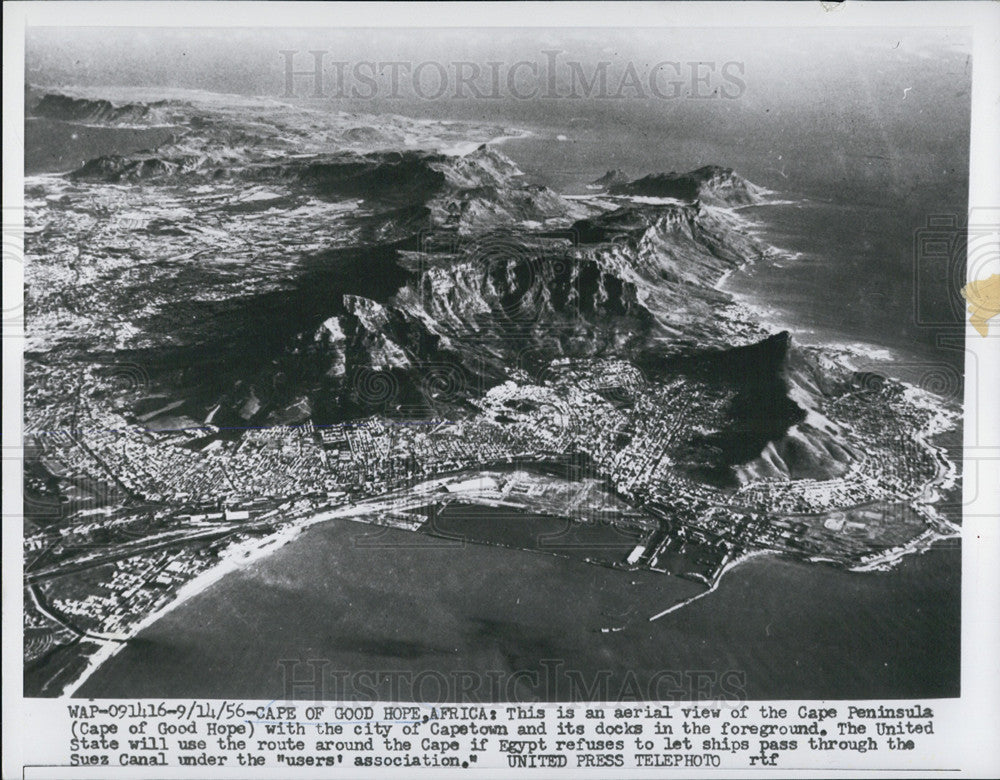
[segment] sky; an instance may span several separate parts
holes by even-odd
[[[968,30],[956,29],[616,29],[458,29],[413,31],[400,29],[118,28],[32,28],[27,35],[26,82],[45,89],[109,86],[236,93],[338,110],[492,122],[516,126],[626,128],[641,143],[658,143],[666,129],[676,139],[712,136],[713,142],[744,148],[779,172],[781,158],[822,150],[834,157],[861,152],[873,160],[922,157],[943,168],[967,165],[971,62]],[[324,67],[321,80],[314,78],[317,55]],[[902,169],[889,175],[908,176]]]

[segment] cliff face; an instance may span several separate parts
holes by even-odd
[[[759,479],[832,479],[842,476],[857,456],[840,442],[840,429],[816,412],[814,408],[824,393],[802,376],[815,368],[804,354],[796,348],[787,332],[781,332],[749,345],[720,351],[706,351],[668,361],[663,370],[668,374],[679,373],[696,378],[705,385],[719,387],[728,394],[724,423],[692,441],[689,466],[704,479],[723,485],[744,483]]]
[[[802,378],[816,369],[793,345],[787,333],[768,335],[730,326],[728,298],[713,288],[720,275],[757,255],[761,249],[698,205],[631,205],[569,221],[566,229],[540,230],[509,209],[510,193],[518,188],[516,169],[496,152],[479,152],[451,167],[446,159],[432,162],[446,177],[438,195],[425,202],[430,214],[447,214],[414,251],[403,252],[399,262],[410,273],[406,283],[380,304],[369,301],[360,315],[355,300],[341,323],[350,344],[332,358],[338,381],[327,383],[317,408],[371,412],[375,409],[356,388],[373,370],[391,373],[395,401],[425,398],[423,376],[445,370],[451,379],[448,401],[460,407],[506,377],[514,365],[540,377],[553,360],[626,359],[661,381],[693,381],[726,399],[716,425],[691,439],[677,465],[693,477],[725,486],[762,478],[831,478],[843,474],[854,458],[848,447],[838,445],[836,428],[815,424],[818,415],[810,408],[820,389]],[[477,231],[473,220],[457,224],[466,213],[440,208],[450,197],[482,202],[485,193],[506,207],[486,221],[490,228]],[[518,190],[548,222],[571,220],[577,209],[552,192]],[[718,187],[720,173],[700,177]]]

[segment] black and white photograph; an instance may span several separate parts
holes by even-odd
[[[310,24],[306,8],[279,25],[256,24],[211,3],[217,23],[120,24],[101,14],[93,22],[25,27],[20,142],[8,164],[24,169],[21,206],[4,206],[5,352],[18,340],[19,407],[5,394],[5,459],[17,447],[20,515],[3,514],[23,544],[4,553],[5,653],[13,554],[20,556],[20,695],[85,719],[75,702],[179,700],[178,736],[202,703],[269,702],[238,721],[275,740],[296,734],[304,703],[357,705],[377,747],[429,719],[443,741],[460,717],[499,742],[506,768],[536,769],[573,727],[482,726],[502,713],[517,723],[602,702],[601,717],[671,718],[688,701],[729,722],[706,731],[675,721],[671,753],[732,756],[740,743],[739,712],[771,717],[766,702],[823,702],[824,709],[791,706],[774,757],[797,746],[829,757],[892,750],[933,729],[934,708],[988,682],[963,673],[963,630],[989,619],[963,608],[963,590],[988,554],[963,531],[970,502],[995,489],[995,434],[969,428],[988,403],[983,345],[998,343],[998,209],[977,222],[969,215],[976,30],[967,22],[917,25],[903,12],[879,25],[719,26],[720,2],[709,26],[666,24],[649,3],[649,24],[577,25],[569,2],[542,27],[509,8],[509,24],[396,27],[390,3],[379,25]],[[316,752],[305,766],[362,765],[362,728]],[[71,752],[107,757],[118,770],[160,762],[122,739]],[[572,755],[568,767],[668,767],[659,745],[639,764]],[[448,743],[414,740],[412,767],[447,766]],[[619,736],[589,744],[588,755],[640,748],[642,740]],[[769,767],[767,745],[749,739],[750,766]],[[637,734],[622,720],[606,734]]]

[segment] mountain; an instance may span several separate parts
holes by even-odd
[[[852,345],[803,346],[720,287],[726,275],[775,255],[746,206],[770,194],[721,165],[629,179],[614,169],[594,183],[591,196],[566,196],[527,177],[497,141],[509,133],[493,125],[338,112],[328,104],[182,92],[70,90],[31,98],[25,128],[24,288],[25,570],[34,598],[24,624],[32,691],[58,691],[96,645],[79,637],[129,636],[186,581],[218,563],[266,553],[307,524],[332,515],[392,526],[400,545],[430,542],[399,530],[527,549],[613,567],[625,581],[663,571],[713,588],[729,568],[759,550],[847,567],[879,568],[957,532],[945,513],[959,474],[935,436],[955,426],[959,414],[923,389],[879,376]],[[489,522],[485,513],[456,511],[469,502],[517,513],[522,521]],[[651,621],[683,605],[658,598]],[[393,567],[394,550],[386,546],[375,557]]]
[[[609,169],[605,174],[591,183],[590,187],[606,189],[613,186],[625,184],[629,181],[628,176],[620,169]]]
[[[664,392],[708,398],[700,424],[687,426],[668,454],[673,469],[705,484],[733,486],[762,479],[836,479],[857,459],[841,428],[821,412],[829,396],[828,370],[784,333],[772,334],[716,286],[722,276],[771,252],[716,207],[759,202],[764,191],[726,167],[708,166],[686,173],[653,174],[630,182],[611,170],[597,183],[636,200],[572,199],[529,181],[499,147],[484,142],[462,154],[448,153],[456,137],[481,138],[497,129],[309,111],[254,103],[218,106],[195,96],[147,104],[46,95],[35,106],[35,114],[72,120],[148,120],[154,108],[181,120],[168,139],[145,151],[96,156],[65,176],[30,181],[25,196],[38,206],[39,225],[92,213],[99,239],[79,243],[64,279],[88,278],[98,266],[115,285],[91,284],[82,295],[72,283],[32,287],[26,305],[33,328],[28,361],[75,360],[142,365],[152,392],[178,399],[171,413],[202,424],[269,425],[310,420],[322,424],[376,416],[478,416],[490,389],[512,382],[533,388],[566,381],[564,366],[618,361],[646,378],[642,394],[626,389],[612,403],[632,413]],[[30,234],[34,257],[66,258],[63,231],[43,228]],[[119,410],[144,409],[142,393],[114,399]],[[118,230],[106,220],[127,203],[132,222]],[[426,148],[400,148],[403,136],[427,142]]]
[[[653,174],[630,182],[614,184],[607,190],[612,194],[674,199],[690,202],[701,201],[709,204],[729,206],[746,205],[760,202],[763,194],[763,189],[747,181],[731,169],[713,165],[709,165],[687,173],[679,174],[675,172]]]
[[[153,103],[128,103],[116,105],[107,100],[99,99],[74,98],[66,95],[49,93],[41,97],[36,103],[28,106],[28,115],[66,121],[86,123],[123,124],[148,123],[152,121],[162,121],[164,117],[163,110],[166,106],[166,100]]]

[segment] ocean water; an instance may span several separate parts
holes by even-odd
[[[26,122],[25,137],[26,141],[24,165],[26,174],[58,172],[62,173],[76,169],[89,160],[105,155],[116,154],[122,155],[153,148],[170,140],[178,128],[162,127],[116,127],[90,126],[78,123],[66,123],[43,118],[29,118]]]
[[[855,573],[773,557],[756,558],[728,573],[717,591],[652,624],[647,617],[701,589],[690,581],[649,572],[624,573],[556,556],[478,545],[459,545],[414,534],[337,521],[313,529],[263,561],[225,578],[148,628],[81,686],[78,696],[210,696],[266,699],[349,696],[390,698],[549,699],[579,696],[599,681],[600,697],[636,696],[624,690],[630,673],[639,682],[639,698],[690,698],[698,675],[707,673],[713,698],[837,698],[955,696],[959,694],[961,549],[947,545],[907,559],[890,572]],[[787,184],[761,172],[749,153],[696,140],[663,150],[625,133],[534,125],[532,137],[502,142],[504,149],[530,177],[568,193],[580,193],[609,168],[622,168],[631,176],[714,163],[727,164],[774,191],[777,204],[748,209],[764,240],[789,253],[731,276],[725,288],[749,300],[802,343],[867,343],[875,360],[884,348],[916,367],[958,363],[955,355],[937,347],[937,333],[913,320],[913,234],[936,207],[869,176],[867,166],[860,165],[850,185],[807,177]],[[422,673],[483,680],[501,674],[494,688],[466,691],[392,689],[394,674],[410,681]],[[941,210],[962,208],[962,185],[951,182]],[[354,689],[338,689],[338,672],[372,674]],[[314,679],[312,663],[330,673],[319,682],[289,687],[291,680]],[[564,673],[551,687],[553,663]],[[655,686],[666,678],[675,684],[669,691]]]
[[[631,179],[658,172],[691,170],[706,164],[723,164],[770,190],[767,204],[739,209],[760,241],[780,251],[772,260],[750,266],[730,276],[722,288],[754,306],[774,328],[788,329],[801,344],[860,344],[871,354],[872,363],[910,382],[943,365],[958,400],[965,357],[960,337],[965,308],[958,289],[964,281],[964,252],[960,227],[965,221],[967,180],[949,160],[962,153],[954,149],[936,177],[927,176],[932,164],[920,157],[908,171],[901,162],[893,175],[874,176],[872,159],[845,160],[848,164],[827,168],[828,180],[816,175],[825,168],[817,150],[807,147],[782,155],[780,170],[766,168],[742,146],[688,140],[666,149],[650,145],[648,133],[630,126],[568,130],[535,125],[529,137],[504,141],[501,148],[534,180],[570,194],[595,193],[585,186],[612,169],[622,169]],[[929,236],[943,236],[950,242],[950,251],[930,257],[925,250]],[[900,179],[929,180],[925,188],[901,186]],[[956,228],[941,227],[941,220],[954,221]]]
[[[315,683],[289,688],[291,668],[296,680],[311,679],[310,660],[332,672],[371,672],[375,695],[387,698],[386,673],[471,672],[480,679],[499,671],[514,687],[445,698],[565,698],[574,691],[529,684],[519,672],[543,673],[555,661],[587,682],[607,678],[606,698],[615,698],[630,671],[643,687],[666,670],[682,681],[702,672],[729,683],[712,694],[764,698],[956,697],[960,683],[961,548],[949,543],[904,560],[890,572],[855,573],[768,556],[753,559],[727,574],[718,590],[652,624],[647,617],[700,589],[689,581],[648,572],[624,573],[556,556],[478,545],[456,545],[414,534],[336,520],[315,528],[269,557],[218,582],[147,629],[82,685],[78,696],[302,698],[337,695],[331,676],[318,692]],[[960,378],[963,350],[943,343],[963,314],[946,284],[962,257],[951,253],[923,264],[918,240],[930,217],[949,216],[960,224],[966,209],[968,154],[968,61],[955,53],[897,67],[866,68],[851,59],[833,77],[797,89],[794,101],[779,85],[770,92],[751,80],[746,100],[708,106],[650,104],[501,106],[481,117],[479,106],[459,107],[454,118],[483,119],[533,131],[530,137],[502,143],[531,179],[575,195],[609,169],[621,168],[631,177],[722,164],[773,191],[776,203],[746,210],[767,242],[788,252],[730,277],[725,289],[748,300],[802,343],[861,343],[886,371],[904,369],[911,380],[943,365]],[[837,99],[826,100],[824,91],[839,77]]]
[[[622,572],[561,557],[504,548],[449,543],[408,532],[339,520],[312,528],[276,553],[226,578],[163,617],[96,672],[76,694],[85,697],[243,697],[256,699],[370,697],[482,702],[494,699],[529,701],[586,697],[586,690],[599,691],[598,698],[692,698],[699,684],[711,700],[957,696],[959,691],[960,549],[949,544],[906,559],[892,572],[855,573],[767,556],[752,559],[729,573],[716,591],[653,623],[647,619],[668,605],[702,590],[690,581],[651,572]]]

